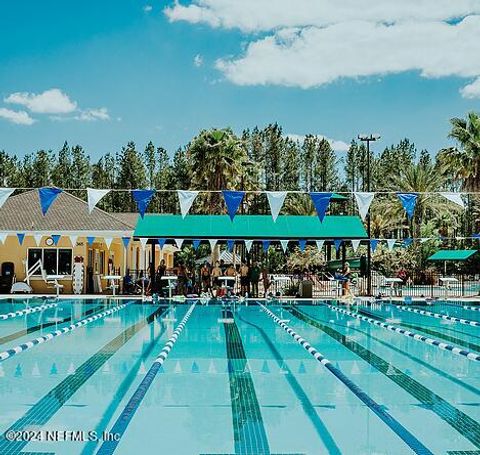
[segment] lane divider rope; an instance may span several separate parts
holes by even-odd
[[[316,349],[267,308],[262,303],[258,302],[263,311],[290,335],[293,339],[326,368],[349,389],[403,440],[416,454],[429,455],[434,454],[425,446],[399,422],[393,417],[389,413],[343,373],[340,369],[336,367]]]
[[[102,445],[97,452],[97,455],[102,455],[113,454],[134,415],[138,409],[153,381],[169,354],[175,343],[182,332],[192,313],[198,301],[195,301],[190,307],[185,315],[169,339],[165,344],[162,350],[153,363],[142,381],[135,391],[111,429],[110,433],[115,435],[114,439],[104,441]]]
[[[78,328],[117,312],[125,308],[129,303],[123,304],[82,320],[67,327],[51,332],[46,335],[38,337],[33,340],[27,342],[2,352],[0,352],[0,362],[1,362],[19,353],[30,349],[35,346],[49,341],[57,337],[70,332]]]
[[[480,306],[463,306],[463,310],[464,309],[475,311],[480,311]]]
[[[438,319],[449,320],[447,321],[457,322],[461,324],[473,326],[480,327],[480,322],[455,317],[432,312],[424,310],[414,308],[410,308],[406,306],[397,306],[396,308],[401,309],[399,310],[411,312],[427,316],[430,316]]]
[[[474,361],[480,361],[480,355],[474,352],[469,351],[459,347],[445,343],[411,331],[388,324],[373,319],[350,311],[327,304],[325,305],[332,310],[378,326],[402,335],[438,348],[444,350],[450,351],[454,354],[462,356]]]
[[[46,304],[17,311],[3,314],[0,314],[0,320],[4,320],[12,318],[29,314],[41,311],[58,306],[58,304],[56,303],[49,303],[51,304]]]

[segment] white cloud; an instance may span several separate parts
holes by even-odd
[[[82,110],[78,115],[73,118],[81,121],[89,121],[106,120],[110,120],[110,117],[107,108],[103,107],[104,108]]]
[[[480,98],[480,77],[478,77],[475,81],[467,85],[460,90],[460,92],[463,98],[470,99]]]
[[[323,135],[314,135],[320,139],[326,139],[330,144],[333,150],[339,152],[345,152],[349,150],[350,145],[343,141],[329,138]],[[288,134],[284,136],[294,141],[302,143],[305,139],[305,135],[292,134]]]
[[[3,118],[13,123],[21,125],[32,125],[35,121],[27,112],[23,111],[15,111],[5,108],[0,108],[0,118]]]
[[[39,94],[24,92],[17,92],[10,95],[3,100],[7,103],[22,105],[24,106],[33,113],[50,114],[66,114],[75,111],[77,107],[77,102],[71,101],[69,97],[59,89],[53,88],[54,89],[47,90]]]
[[[199,54],[197,54],[194,58],[194,65],[195,67],[199,67],[203,65],[203,57]]]
[[[146,5],[143,7],[143,11],[146,13],[148,13],[152,11],[153,9],[154,8],[150,5]]]
[[[272,35],[250,42],[243,56],[217,60],[216,66],[231,81],[239,85],[256,85],[273,84],[306,88],[314,87],[329,83],[341,78],[352,78],[399,73],[409,71],[419,71],[423,77],[434,78],[449,76],[471,77],[480,76],[480,60],[471,56],[480,55],[480,16],[470,16],[453,25],[443,22],[403,22],[392,25],[361,21],[344,22],[321,28],[313,27],[280,30]]]
[[[173,6],[165,8],[164,12],[171,21],[186,21],[192,23],[204,23],[213,27],[236,28],[249,32],[268,31],[283,28],[313,26],[322,27],[336,23],[363,20],[375,22],[426,21],[439,21],[457,19],[472,14],[480,13],[480,2],[476,0],[342,0],[273,0],[195,0],[186,6],[177,1]]]

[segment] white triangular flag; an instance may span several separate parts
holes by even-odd
[[[110,249],[111,243],[112,245],[113,238],[111,237],[104,237],[104,241],[107,247],[107,249]]]
[[[368,213],[369,209],[374,197],[375,193],[369,192],[355,192],[354,195],[357,203],[358,209],[359,212],[362,220],[364,221]]]
[[[177,191],[180,207],[182,218],[186,218],[185,217],[188,213],[194,201],[198,195],[200,191],[189,191],[177,190]]]
[[[69,238],[72,246],[75,247],[77,242],[78,236],[79,235],[69,235]]]
[[[211,247],[211,252],[213,252],[216,245],[218,241],[217,239],[209,239],[210,249]]]
[[[325,241],[323,240],[316,240],[316,245],[318,250],[321,251],[323,248]]]
[[[251,248],[253,243],[253,240],[245,240],[245,246],[248,253],[250,253]]]
[[[439,194],[448,200],[460,206],[464,209],[465,209],[465,205],[464,201],[462,197],[463,193],[444,192],[440,192]]]
[[[182,245],[183,245],[184,239],[174,239],[174,240],[176,244],[178,249],[181,249]]]
[[[147,243],[149,239],[147,238],[141,238],[139,239],[141,244],[142,250],[145,250],[146,246]],[[181,246],[178,247],[181,248]],[[183,240],[182,241],[183,243]]]
[[[390,250],[388,251],[392,251],[396,242],[396,239],[386,239],[388,249]]]
[[[281,246],[284,253],[286,252],[288,246],[289,240],[280,240]]]
[[[6,188],[0,188],[0,208],[1,208],[8,198],[15,190],[16,189]]]
[[[36,246],[39,246],[43,237],[43,234],[34,234],[33,237],[35,241]]]
[[[287,191],[266,191],[266,193],[271,212],[272,218],[275,223],[277,219],[287,195]]]
[[[0,243],[4,244],[7,238],[8,234],[6,233],[0,233]]]
[[[110,189],[95,189],[87,188],[87,194],[89,213],[91,213],[94,209],[100,200],[110,192]]]
[[[359,247],[361,240],[351,240],[353,251],[356,253]]]

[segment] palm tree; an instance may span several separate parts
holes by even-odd
[[[450,120],[452,127],[449,137],[455,140],[458,144],[460,148],[454,147],[441,150],[438,156],[438,160],[442,173],[462,182],[462,189],[466,191],[480,191],[480,117],[478,113],[471,112],[467,114],[467,119],[455,118]]]

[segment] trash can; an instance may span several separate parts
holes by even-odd
[[[313,282],[309,280],[302,280],[299,286],[299,292],[300,298],[310,298],[310,300],[313,296]]]

